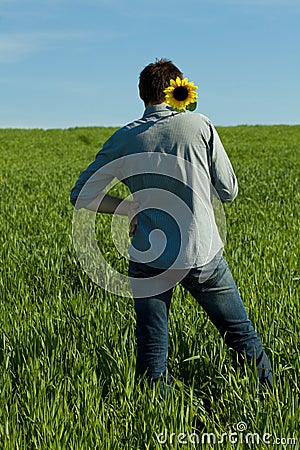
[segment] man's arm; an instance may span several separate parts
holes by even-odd
[[[110,194],[101,193],[98,197],[86,206],[85,209],[100,213],[105,213],[116,214],[124,216],[127,216],[130,224],[129,236],[133,236],[138,222],[136,214],[140,203],[118,197],[109,195]]]
[[[72,190],[70,196],[70,200],[76,209],[84,208],[96,212],[123,215],[128,217],[130,224],[130,230],[129,235],[132,236],[137,225],[137,220],[136,211],[139,205],[137,202],[127,200],[107,194],[103,191],[105,188],[115,177],[120,179],[119,174],[118,160],[120,157],[120,139],[114,139],[116,132],[112,137],[108,139],[103,146],[102,150],[97,154],[95,160],[81,173]]]
[[[211,168],[212,183],[218,194],[222,202],[232,202],[236,197],[238,193],[238,183],[232,166],[228,156],[225,150],[218,134],[216,130],[212,124],[210,124],[210,136],[209,147],[211,162]]]
[[[79,177],[71,191],[70,198],[71,203],[77,208],[75,209],[85,208],[95,200],[96,201],[99,195],[103,197],[103,191],[115,177],[121,179],[120,174],[120,159],[122,155],[124,141],[124,137],[122,130],[118,130],[104,143],[101,150],[97,154],[93,162],[91,162],[85,170],[81,172]]]

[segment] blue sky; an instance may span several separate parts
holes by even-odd
[[[291,124],[300,123],[299,75],[300,71],[300,0],[154,0],[148,1],[126,0],[0,0],[0,127],[53,128],[64,128],[78,126],[95,126],[123,125],[141,116],[144,108],[137,91],[138,77],[144,66],[160,57],[170,58],[199,89],[198,111],[210,117],[216,125],[257,124]]]

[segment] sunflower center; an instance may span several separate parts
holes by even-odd
[[[189,94],[189,92],[187,88],[182,86],[179,86],[175,88],[173,92],[173,97],[178,101],[183,101],[187,99]]]

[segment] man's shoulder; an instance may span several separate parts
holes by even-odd
[[[213,123],[212,122],[207,116],[202,113],[198,112],[188,112],[184,114],[183,113],[183,117],[186,117],[187,120],[193,121],[197,123],[209,126]]]
[[[114,138],[119,139],[123,139],[127,137],[129,137],[136,133],[140,132],[140,127],[141,127],[146,124],[144,119],[142,118],[135,120],[124,125],[117,130],[112,136]]]

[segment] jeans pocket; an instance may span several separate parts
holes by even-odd
[[[128,272],[129,276],[136,278],[145,278],[143,277],[148,276],[143,271],[130,268],[129,267]]]
[[[187,286],[191,285],[202,290],[205,290],[211,287],[216,283],[218,282],[220,275],[220,271],[218,267],[215,268],[215,269],[210,272],[211,271],[206,271],[196,270],[189,274],[190,275],[186,278],[186,282]]]
[[[157,269],[155,269],[142,263],[139,263],[134,261],[130,261],[129,263],[128,272],[129,276],[136,278],[145,278],[153,276],[157,274]]]
[[[143,271],[138,267],[137,266],[135,263],[131,262],[129,263],[128,272],[129,276],[136,277],[143,277],[145,275]]]
[[[214,272],[209,276],[205,279],[203,281],[201,284],[202,284],[203,288],[207,288],[212,286],[218,281],[220,272],[218,268],[216,268]]]

